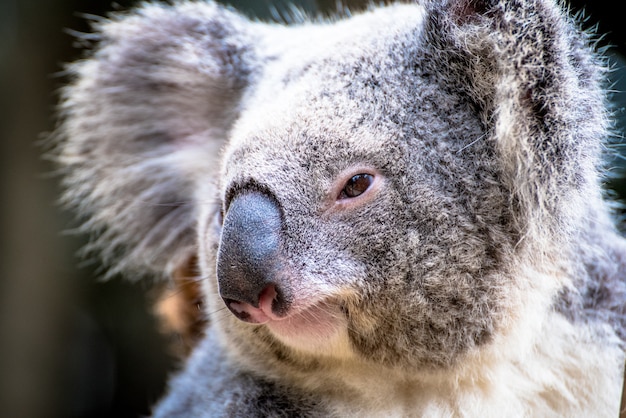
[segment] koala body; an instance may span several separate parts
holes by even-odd
[[[253,22],[212,2],[178,2],[172,5],[150,4],[97,23],[98,45],[88,57],[70,67],[75,77],[63,94],[57,158],[65,169],[66,201],[85,217],[84,229],[98,236],[91,245],[117,273],[167,276],[189,260],[197,258],[209,325],[183,370],[171,382],[168,395],[155,407],[155,416],[469,416],[617,416],[624,363],[626,243],[616,232],[600,187],[601,154],[608,127],[603,60],[592,51],[591,40],[556,4],[549,0],[487,1],[452,0],[384,6],[346,19],[301,22],[291,25]]]

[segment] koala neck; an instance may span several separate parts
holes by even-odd
[[[440,369],[413,369],[405,367],[391,367],[366,361],[353,354],[333,358],[302,353],[292,350],[278,349],[273,358],[251,355],[250,346],[241,347],[243,355],[232,352],[234,359],[244,369],[277,381],[289,381],[289,386],[305,393],[318,393],[322,399],[329,399],[329,408],[341,416],[481,416],[485,417],[524,416],[534,410],[545,410],[570,411],[572,417],[594,404],[603,404],[608,409],[598,416],[616,416],[619,408],[621,373],[624,356],[617,338],[605,335],[600,336],[586,324],[572,322],[556,311],[547,314],[532,337],[521,331],[470,352],[455,365]],[[611,350],[606,349],[606,338],[615,340]],[[254,358],[264,358],[256,363]],[[518,344],[523,339],[527,344]]]

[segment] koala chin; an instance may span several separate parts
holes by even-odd
[[[97,21],[88,40],[97,39],[83,60],[67,66],[72,78],[62,94],[54,155],[64,173],[64,201],[84,219],[83,230],[95,237],[88,248],[98,253],[113,273],[171,279],[181,267],[196,259],[207,319],[203,335],[153,411],[156,417],[378,416],[383,417],[617,417],[620,404],[626,332],[626,242],[617,231],[601,187],[611,114],[607,108],[606,60],[594,50],[594,38],[552,0],[435,0],[376,7],[357,15],[324,20],[301,17],[288,24],[253,21],[214,2],[146,3],[133,10]]]

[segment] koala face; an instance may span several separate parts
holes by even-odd
[[[207,278],[217,276],[217,281],[207,281],[209,295],[217,295],[210,307],[214,311],[225,304],[237,319],[221,322],[247,342],[333,357],[355,356],[387,365],[415,368],[449,366],[468,350],[489,342],[516,300],[505,288],[516,285],[505,259],[516,242],[505,188],[501,187],[497,165],[492,161],[493,145],[477,142],[488,133],[466,97],[445,87],[444,81],[411,64],[428,58],[422,53],[399,65],[391,58],[412,37],[419,37],[421,12],[418,8],[405,39],[391,39],[379,46],[375,60],[366,54],[373,45],[345,45],[355,55],[349,59],[328,57],[289,77],[282,62],[272,66],[272,79],[256,88],[260,97],[252,97],[250,108],[237,123],[223,157],[220,191],[224,224],[217,231],[200,226],[201,254],[214,252],[204,264]],[[281,79],[283,91],[276,92],[274,79]],[[201,220],[214,219],[207,213]]]

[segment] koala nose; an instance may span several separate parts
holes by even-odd
[[[281,265],[279,252],[282,221],[279,206],[273,198],[259,192],[249,192],[235,197],[231,202],[225,216],[218,253],[217,270],[219,292],[226,305],[236,317],[247,322],[262,323],[279,318],[285,314],[288,307],[281,278],[285,273]]]

